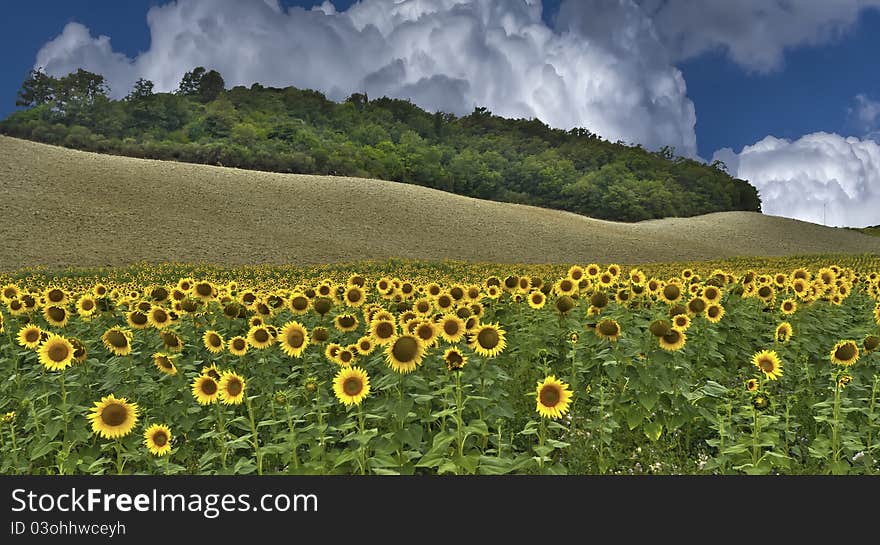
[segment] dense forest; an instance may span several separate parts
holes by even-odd
[[[237,87],[227,90],[219,72],[198,67],[185,75],[174,93],[154,93],[152,81],[141,79],[124,99],[112,100],[104,77],[81,69],[64,77],[52,77],[37,69],[31,72],[19,90],[17,105],[23,107],[0,123],[0,133],[89,151],[271,171],[368,177],[421,185],[468,196],[561,209],[598,218],[627,221],[733,210],[761,211],[756,188],[727,174],[723,163],[706,164],[676,156],[672,148],[651,152],[640,147],[608,142],[583,127],[566,131],[551,128],[536,119],[504,119],[481,107],[464,117],[426,111],[407,101],[353,94],[341,104],[328,99],[320,92],[295,88]]]

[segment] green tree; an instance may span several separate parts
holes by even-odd
[[[56,89],[58,83],[57,79],[47,75],[41,67],[30,71],[28,76],[24,81],[17,94],[15,106],[33,107],[48,103],[54,100]]]
[[[198,89],[198,94],[201,102],[206,103],[216,100],[225,89],[225,83],[220,73],[215,70],[210,70],[202,76],[199,82]]]
[[[177,90],[177,94],[188,96],[195,95],[199,93],[201,79],[206,74],[206,68],[199,66],[190,71],[185,73],[182,78]]]
[[[135,83],[132,90],[125,98],[125,99],[130,101],[137,100],[149,97],[153,95],[154,82],[143,78],[139,78]]]

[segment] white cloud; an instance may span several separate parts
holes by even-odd
[[[880,131],[878,125],[880,121],[880,102],[872,100],[864,94],[858,94],[855,98],[855,106],[848,111],[853,118],[856,124],[864,136],[876,140],[880,135]]]
[[[830,41],[852,28],[865,8],[880,6],[879,0],[639,0],[643,9],[653,20],[660,36],[675,61],[690,58],[711,50],[724,50],[733,61],[748,69],[763,72],[774,70],[781,66],[786,49],[804,45],[815,45]]]
[[[732,175],[750,181],[761,193],[764,213],[789,217],[821,224],[858,227],[880,224],[880,146],[876,141],[819,132],[791,141],[769,136],[751,146],[747,146],[738,154],[727,148],[717,151],[712,158],[724,161]]]
[[[151,8],[146,17],[151,31],[151,47],[132,60],[112,50],[109,37],[92,38],[86,28],[73,22],[38,52],[36,63],[52,74],[63,74],[80,67],[106,75],[116,97],[125,95],[139,76],[152,80],[160,92],[174,90],[184,72],[200,65],[219,70],[229,86],[260,84],[319,89],[338,101],[353,92],[366,91],[371,97],[386,96],[409,99],[427,109],[466,114],[479,105],[505,117],[536,117],[558,128],[586,127],[609,140],[639,143],[652,150],[670,144],[681,154],[696,156],[695,115],[682,75],[672,64],[650,21],[632,0],[602,0],[602,11],[617,25],[613,28],[593,25],[594,15],[577,0],[569,0],[561,7],[566,23],[557,30],[543,24],[541,0],[364,0],[339,13],[329,1],[311,10],[280,8],[276,0],[183,0]]]

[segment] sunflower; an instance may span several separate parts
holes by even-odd
[[[272,344],[274,339],[266,326],[262,325],[258,326],[252,326],[249,330],[247,339],[248,345],[260,350],[266,348]]]
[[[149,325],[149,321],[148,317],[145,313],[138,309],[130,310],[126,315],[126,320],[129,326],[135,329],[146,329]]]
[[[723,295],[721,290],[717,286],[708,285],[703,289],[702,296],[708,303],[719,303]]]
[[[437,326],[434,322],[427,320],[421,320],[414,326],[412,333],[419,338],[423,345],[427,348],[435,346],[437,342],[440,332]]]
[[[29,349],[37,348],[40,344],[42,339],[42,329],[37,326],[31,324],[25,326],[20,329],[17,335],[17,339],[19,344]]]
[[[449,314],[451,315],[446,315],[439,321],[439,332],[443,339],[449,343],[458,343],[464,336],[465,332],[465,321],[459,316]]]
[[[62,289],[56,286],[49,286],[44,291],[43,295],[48,305],[63,305],[67,303],[68,299],[68,294]]]
[[[880,345],[880,336],[872,335],[867,335],[863,342],[863,346],[865,354],[873,353]]]
[[[483,357],[492,358],[496,356],[504,350],[506,346],[505,330],[497,324],[482,324],[474,330],[469,346],[475,353]]]
[[[233,372],[227,372],[222,373],[219,383],[219,398],[222,403],[228,405],[236,405],[241,404],[245,396],[246,382],[244,378]]]
[[[686,314],[678,314],[672,318],[672,327],[677,330],[684,332],[690,327],[691,323],[690,317]]]
[[[77,300],[76,308],[79,316],[86,319],[94,315],[97,309],[97,303],[95,299],[92,295],[87,294],[82,296]]]
[[[216,402],[219,396],[219,386],[217,380],[208,374],[203,374],[194,379],[191,390],[194,397],[200,405],[208,405]]]
[[[403,334],[396,337],[389,343],[385,347],[385,356],[387,365],[391,367],[396,372],[405,374],[414,371],[421,363],[426,349],[417,336],[407,334]]]
[[[443,358],[449,371],[460,371],[467,363],[468,357],[462,353],[457,347],[450,347],[444,353]]]
[[[115,326],[106,331],[102,336],[102,342],[109,352],[118,356],[125,356],[131,353],[131,331]]]
[[[305,314],[309,310],[311,303],[310,299],[304,294],[300,292],[292,293],[288,301],[288,306],[293,313],[297,315]]]
[[[311,336],[311,342],[317,344],[321,344],[325,342],[330,339],[330,332],[326,327],[318,326],[313,328]]]
[[[555,303],[555,307],[557,311],[561,314],[565,315],[575,307],[575,303],[572,297],[565,295],[558,298]]]
[[[340,344],[336,343],[329,343],[325,348],[324,352],[325,358],[332,362],[339,363],[337,358],[339,354],[343,348]]]
[[[365,298],[365,294],[362,288],[355,285],[345,290],[343,297],[345,304],[351,307],[359,307],[364,304]]]
[[[725,313],[724,307],[716,303],[714,303],[707,306],[704,312],[705,316],[709,322],[714,323],[720,322],[723,317]]]
[[[613,319],[608,318],[602,320],[597,323],[594,331],[599,338],[617,342],[621,335],[621,328],[618,322]]]
[[[132,431],[138,419],[138,404],[128,402],[126,398],[117,398],[112,394],[102,398],[100,402],[95,403],[88,418],[91,422],[93,432],[106,439],[114,439],[124,437]]]
[[[659,337],[658,341],[660,347],[664,350],[671,352],[677,351],[684,347],[686,343],[686,333],[671,328],[668,333]]]
[[[354,345],[350,345],[352,346],[341,347],[336,356],[336,362],[344,366],[350,366],[356,361],[357,357],[357,347]]]
[[[10,284],[8,283],[0,287],[0,299],[6,302],[16,299],[20,296],[21,290],[14,284]]]
[[[528,294],[527,299],[529,306],[534,309],[538,309],[543,308],[546,302],[546,297],[543,292],[539,290],[535,290]]]
[[[309,336],[305,327],[297,321],[289,321],[283,327],[280,333],[280,338],[281,350],[287,355],[291,357],[300,357],[309,343]]]
[[[788,322],[783,322],[776,327],[775,335],[775,339],[779,342],[783,343],[787,343],[791,339],[793,332],[792,325]]]
[[[397,333],[397,327],[393,320],[380,319],[378,320],[374,320],[370,325],[370,335],[378,345],[386,345],[393,341]]]
[[[543,417],[558,419],[565,415],[568,410],[572,396],[572,392],[569,388],[569,385],[561,381],[557,380],[555,376],[551,375],[542,380],[537,383],[537,388],[535,392],[536,398],[536,411]]]
[[[50,334],[47,340],[38,349],[40,363],[50,371],[62,371],[71,365],[73,361],[74,347],[66,338],[55,334]]]
[[[222,374],[215,363],[213,363],[209,366],[203,366],[199,374],[213,378],[218,384],[222,377]]]
[[[69,314],[65,307],[52,305],[43,308],[43,315],[47,322],[52,326],[62,328],[66,326],[69,320]]]
[[[412,307],[413,311],[420,316],[427,316],[432,313],[433,307],[433,303],[426,297],[424,297],[419,299],[414,302]]]
[[[183,341],[177,334],[170,331],[160,331],[160,336],[163,342],[163,345],[166,350],[173,352],[181,352],[183,348]]]
[[[856,363],[859,358],[859,348],[856,342],[851,340],[845,340],[837,343],[830,353],[830,358],[833,363],[842,366],[850,366]]]
[[[370,382],[367,373],[362,369],[358,367],[347,367],[340,370],[333,379],[333,387],[334,393],[338,400],[347,406],[354,405],[360,405],[370,392]]]
[[[682,296],[682,292],[681,288],[678,284],[674,283],[669,283],[664,286],[660,292],[661,299],[667,303],[674,303],[678,301]]]
[[[214,298],[217,294],[216,288],[209,281],[201,281],[194,284],[191,289],[191,294],[204,301],[208,301]]]
[[[151,454],[161,457],[169,453],[171,449],[171,445],[172,435],[169,427],[165,425],[153,424],[146,429],[144,433],[144,444]]]
[[[366,335],[361,337],[360,337],[355,345],[358,354],[363,355],[369,355],[374,350],[376,345],[372,337]]]
[[[211,354],[218,354],[223,352],[225,344],[223,337],[216,331],[212,330],[209,330],[204,333],[202,339],[205,347]]]
[[[79,339],[75,338],[70,338],[69,340],[74,349],[73,357],[76,362],[82,362],[86,360],[87,356],[87,349],[85,345]]]
[[[783,366],[778,354],[774,351],[768,350],[764,350],[755,354],[752,359],[752,363],[770,380],[775,380],[783,374]]]
[[[781,313],[785,315],[790,315],[794,314],[797,310],[797,302],[793,299],[787,299],[781,303],[780,309]]]
[[[672,330],[672,325],[667,320],[660,319],[652,321],[649,326],[649,330],[653,336],[658,337],[663,337],[669,334]]]
[[[753,378],[746,381],[746,387],[747,391],[751,392],[755,392],[758,390],[759,386],[759,381]]]
[[[336,316],[334,320],[334,325],[337,330],[344,332],[349,332],[354,331],[358,328],[359,322],[357,316],[350,314],[342,314]]]
[[[153,353],[153,361],[155,366],[162,372],[170,376],[175,376],[177,373],[177,368],[175,362],[176,356],[169,355],[161,352]]]
[[[147,314],[148,324],[156,329],[161,330],[170,325],[172,321],[172,317],[166,309],[158,306],[153,306]]]

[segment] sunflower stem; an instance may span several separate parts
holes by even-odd
[[[363,411],[363,403],[358,403],[358,418],[360,439],[359,442],[359,451],[361,475],[366,475],[366,442],[364,438],[365,426],[365,421]]]
[[[760,425],[760,421],[757,407],[753,406],[752,446],[752,465],[757,466],[759,458],[760,448],[759,441]]]
[[[833,413],[832,436],[832,459],[835,463],[839,461],[841,452],[839,435],[840,423],[840,382],[839,378],[835,376],[834,378],[835,384]]]
[[[544,459],[543,448],[545,443],[546,437],[546,424],[545,419],[546,418],[542,417],[539,424],[539,449],[538,464],[539,472],[543,474],[544,464]]]
[[[251,398],[246,395],[245,401],[252,433],[252,444],[254,449],[257,466],[258,475],[263,475],[263,455],[260,449],[258,432],[253,411]]]
[[[70,446],[67,440],[68,435],[67,398],[67,392],[65,382],[65,373],[63,369],[60,373],[61,406],[59,407],[63,424],[63,434],[62,439],[64,447],[61,452],[62,455],[58,466],[59,474],[64,475],[64,464],[66,461],[68,452],[64,452],[72,447]]]
[[[122,475],[124,466],[123,451],[121,441],[121,439],[117,439],[114,444],[116,452],[116,471],[117,475]]]
[[[292,446],[291,453],[291,462],[296,470],[298,469],[300,464],[297,453],[296,434],[295,425],[292,418],[289,405],[286,405],[286,409],[285,407],[287,417],[288,425],[291,435],[291,442]]]
[[[218,441],[220,445],[221,453],[221,467],[224,473],[226,472],[227,449],[226,434],[225,421],[222,408],[220,403],[215,401],[218,425]]]
[[[456,428],[458,452],[459,457],[463,456],[464,443],[463,416],[462,389],[460,371],[455,371],[456,383]]]
[[[878,391],[880,391],[880,375],[875,375],[869,406],[869,421],[873,421],[873,417],[876,404]],[[873,444],[872,440],[873,438],[873,426],[868,426],[867,443],[869,450]]]

